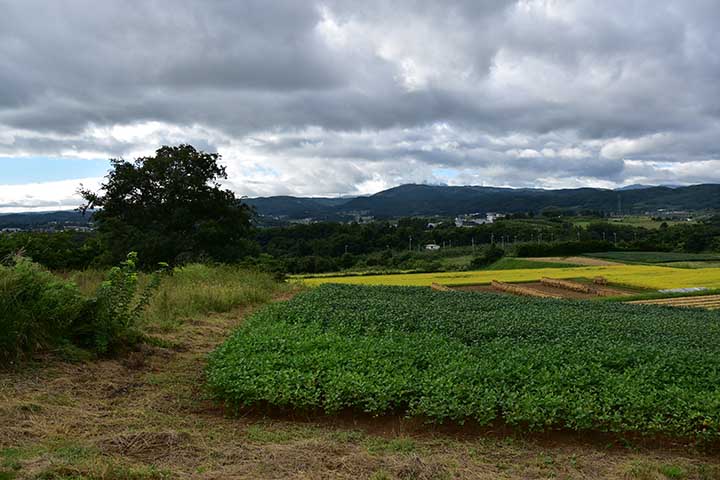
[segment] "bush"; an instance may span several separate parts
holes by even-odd
[[[162,263],[161,270],[151,275],[146,285],[141,290],[138,285],[137,254],[132,251],[121,265],[110,270],[105,281],[98,287],[95,298],[91,300],[93,307],[93,315],[74,329],[73,335],[81,345],[101,355],[107,355],[137,343],[141,340],[142,335],[138,327],[143,311],[149,303],[152,295],[159,285],[161,272],[167,265]]]
[[[143,289],[139,289],[136,268],[136,254],[131,253],[121,266],[111,269],[105,281],[100,284],[94,296],[89,296],[82,293],[75,283],[59,278],[26,258],[14,257],[8,260],[8,265],[0,266],[0,360],[4,363],[13,362],[30,355],[37,350],[57,347],[72,343],[89,350],[99,355],[109,355],[140,341],[141,335],[138,329],[138,322],[161,278],[155,273]]]
[[[482,252],[480,256],[473,258],[470,264],[470,268],[476,269],[485,267],[501,259],[505,254],[504,250],[494,245],[489,246]]]
[[[20,257],[10,259],[8,266],[0,266],[0,359],[3,363],[16,361],[24,355],[30,354],[39,348],[57,345],[70,338],[73,327],[86,321],[92,314],[90,302],[80,292],[74,284],[59,279],[30,260]]]

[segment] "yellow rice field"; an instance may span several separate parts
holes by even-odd
[[[494,280],[509,282],[538,281],[541,277],[560,278],[591,278],[597,276],[603,276],[613,283],[656,290],[663,289],[697,287],[720,288],[720,268],[694,269],[683,269],[658,266],[636,265],[619,265],[615,266],[594,266],[506,270],[405,274],[362,276],[327,276],[320,278],[308,278],[300,280],[307,285],[314,286],[327,283],[374,285],[429,286],[433,283],[449,286],[480,284],[486,284]]]

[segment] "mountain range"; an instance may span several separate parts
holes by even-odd
[[[385,190],[369,196],[329,198],[281,196],[247,198],[242,201],[254,207],[261,218],[269,219],[292,220],[311,218],[317,220],[347,220],[359,215],[372,216],[379,219],[412,216],[452,216],[469,213],[484,213],[491,212],[510,213],[531,211],[536,212],[549,208],[580,211],[589,210],[610,212],[639,213],[663,209],[696,211],[701,210],[720,209],[720,184],[705,184],[689,186],[661,186],[633,185],[616,190],[589,188],[551,190],[539,189],[520,189],[474,186],[450,186],[415,184],[407,184]],[[0,214],[0,228],[22,228],[87,225],[91,218],[74,211]]]
[[[410,216],[452,216],[467,213],[501,212],[506,213],[529,211],[538,212],[547,208],[606,211],[610,212],[637,213],[662,209],[677,210],[695,210],[720,209],[720,184],[705,184],[689,186],[657,186],[635,185],[616,190],[592,188],[562,189],[558,190],[505,188],[474,186],[444,186],[417,184],[406,184],[368,196],[327,199],[322,198],[282,196],[252,198],[244,201],[256,208],[257,213],[262,216],[292,219],[310,218],[330,220],[360,214],[383,218]]]

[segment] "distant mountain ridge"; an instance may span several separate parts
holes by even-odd
[[[247,199],[248,203],[254,206],[260,215],[271,216],[280,216],[290,219],[308,218],[331,219],[361,213],[379,218],[440,215],[449,216],[473,212],[512,212],[535,211],[553,207],[565,209],[615,211],[619,208],[626,213],[660,209],[689,210],[720,209],[720,184],[705,184],[682,187],[670,186],[640,186],[616,190],[591,188],[547,190],[541,189],[521,189],[474,186],[446,186],[415,184],[407,184],[385,190],[370,196],[339,199],[327,199],[284,196]]]
[[[452,216],[468,213],[485,213],[490,212],[511,213],[532,211],[537,212],[550,207],[565,209],[617,212],[619,207],[623,213],[639,213],[661,209],[676,210],[693,210],[720,209],[720,184],[705,184],[681,187],[671,186],[629,186],[618,190],[586,188],[550,190],[526,188],[520,189],[474,186],[452,186],[407,184],[385,190],[369,196],[330,198],[279,196],[242,199],[254,208],[261,217],[295,220],[311,218],[317,220],[347,220],[357,216],[372,216],[379,219],[412,216]],[[83,226],[89,223],[91,215],[83,216],[76,211],[59,211],[53,212],[0,214],[0,228],[23,228],[63,224]]]

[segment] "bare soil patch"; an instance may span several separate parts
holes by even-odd
[[[554,296],[562,298],[573,299],[584,299],[586,300],[598,298],[598,295],[593,293],[585,293],[546,285],[538,281],[539,282],[525,282],[516,284],[535,291],[542,295]],[[511,292],[504,292],[496,290],[490,285],[471,285],[465,286],[452,287],[456,290],[465,291],[486,292],[512,294]],[[602,287],[603,291],[607,292],[608,296],[615,295],[619,296],[629,294],[634,292],[614,287]]]
[[[145,347],[130,358],[70,364],[49,356],[17,371],[0,372],[0,479],[185,479],[413,479],[666,478],[662,472],[670,468],[684,472],[682,478],[720,479],[720,459],[685,444],[649,447],[629,439],[622,442],[587,439],[577,435],[525,435],[503,429],[475,429],[456,426],[435,426],[400,418],[371,419],[352,414],[330,418],[299,413],[277,417],[258,411],[246,411],[239,417],[228,417],[202,387],[206,354],[223,341],[251,310],[244,309],[228,314],[213,315],[181,325],[176,331],[161,335],[170,347]]]

